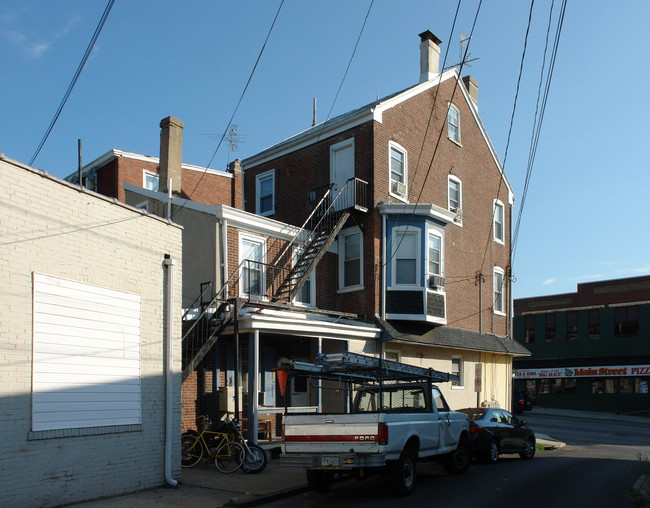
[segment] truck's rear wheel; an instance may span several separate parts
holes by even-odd
[[[466,472],[470,465],[471,459],[471,450],[467,438],[461,438],[456,449],[445,457],[444,466],[446,470],[449,474],[461,474]]]
[[[410,448],[406,448],[402,453],[399,459],[393,464],[389,466],[389,480],[391,489],[394,494],[402,496],[408,495],[413,491],[415,483],[416,467],[416,452]]]
[[[316,492],[326,492],[330,489],[332,482],[333,478],[333,474],[328,471],[319,470],[315,469],[307,469],[306,472],[307,482],[310,489]]]

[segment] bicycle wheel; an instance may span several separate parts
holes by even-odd
[[[181,435],[181,463],[182,467],[193,467],[200,461],[203,455],[203,446],[196,435],[188,434]]]
[[[264,470],[267,464],[267,456],[264,450],[260,446],[250,443],[246,443],[251,453],[246,453],[242,463],[241,468],[244,472],[251,474],[258,473]]]
[[[215,465],[220,472],[228,474],[233,472],[240,468],[241,465],[244,458],[244,449],[239,443],[233,442],[227,442],[220,447],[216,452]]]

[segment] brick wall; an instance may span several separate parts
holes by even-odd
[[[434,109],[435,87],[383,112],[382,123],[368,122],[326,139],[246,170],[244,177],[246,201],[244,205],[247,211],[255,213],[255,176],[273,168],[276,173],[276,194],[277,198],[275,219],[298,225],[307,217],[307,191],[329,183],[330,145],[354,137],[355,149],[355,176],[369,182],[370,213],[359,216],[365,231],[363,246],[365,263],[363,291],[341,294],[336,293],[338,267],[335,255],[327,254],[317,269],[318,307],[357,313],[370,317],[380,313],[382,264],[381,253],[381,219],[375,205],[396,200],[389,195],[389,140],[397,143],[407,150],[408,202],[432,203],[447,209],[448,175],[452,174],[462,181],[463,225],[447,224],[445,232],[445,266],[448,326],[508,335],[508,317],[493,313],[493,267],[499,267],[507,273],[509,262],[510,228],[510,208],[507,188],[461,90],[454,91],[453,79],[442,83]],[[446,111],[453,92],[453,103],[460,110],[461,126],[461,146],[447,138]],[[504,204],[505,226],[505,243],[501,244],[493,241],[492,224],[492,206],[496,197]],[[479,287],[475,284],[479,273],[483,274],[479,304]],[[504,298],[507,307],[509,296],[506,291]],[[352,219],[346,226],[355,225]],[[432,120],[427,131],[432,110]]]
[[[0,254],[0,275],[4,287],[0,293],[2,352],[0,383],[3,409],[0,413],[5,437],[0,447],[0,506],[51,506],[156,487],[164,483],[164,432],[165,386],[163,357],[165,253],[177,261],[175,275],[174,378],[173,416],[175,429],[180,429],[180,399],[181,229],[60,181],[6,160],[0,160],[0,236],[4,244]],[[140,367],[142,424],[122,428],[104,427],[31,433],[32,313],[32,272],[139,294],[142,299]],[[180,478],[179,433],[174,433],[173,476]]]

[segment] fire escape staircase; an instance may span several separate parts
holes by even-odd
[[[183,381],[193,372],[233,320],[245,303],[253,305],[265,302],[289,305],[301,289],[316,266],[350,217],[357,219],[354,212],[367,212],[367,182],[352,177],[333,197],[332,186],[310,191],[310,205],[318,200],[309,217],[271,265],[251,260],[243,260],[224,285],[208,303],[203,301],[204,295],[211,286],[202,288],[202,293],[195,303],[201,300],[199,317],[188,319],[187,312],[184,318],[183,353]]]

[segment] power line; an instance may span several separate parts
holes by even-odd
[[[111,10],[115,0],[109,0],[107,5],[97,26],[89,44],[61,102],[43,138],[38,146],[29,163],[30,167],[33,164],[49,136],[69,97],[87,61],[102,30],[108,16]]]
[[[281,0],[281,1],[270,28],[247,81],[229,121],[221,137],[217,146],[194,188],[188,195],[187,200],[189,201],[191,197],[198,187],[214,159],[223,141],[227,137],[228,131],[232,123],[240,105],[249,86],[256,70],[277,20],[285,0]],[[172,216],[179,212],[185,205],[184,203]]]

